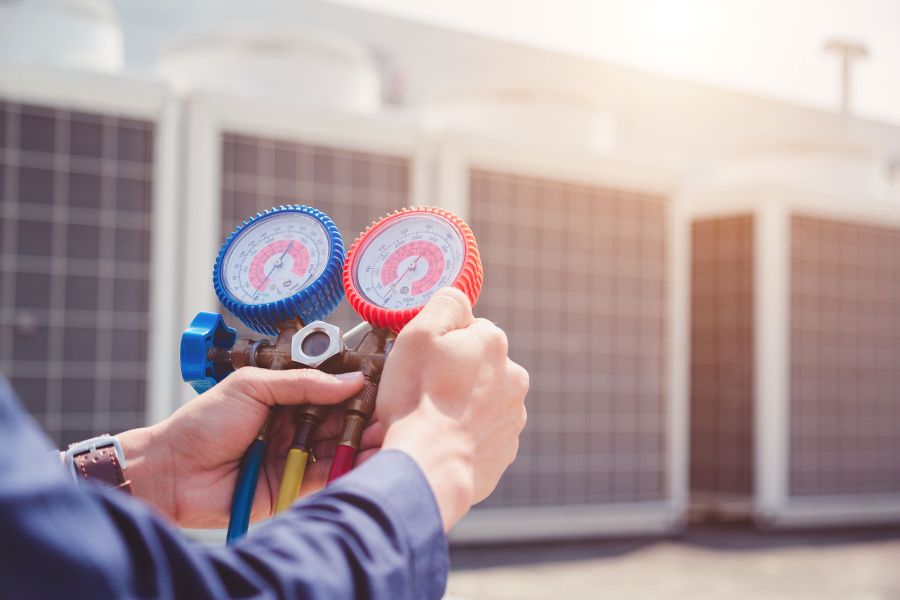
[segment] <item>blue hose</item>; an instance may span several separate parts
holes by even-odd
[[[230,545],[245,535],[248,530],[252,506],[256,488],[267,446],[267,442],[258,436],[248,448],[242,459],[233,496],[229,523],[225,542]]]

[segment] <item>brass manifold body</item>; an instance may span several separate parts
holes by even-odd
[[[249,366],[274,370],[313,368],[332,374],[362,371],[365,381],[363,388],[343,404],[345,410],[344,423],[337,445],[349,445],[358,451],[362,432],[374,411],[378,385],[385,362],[396,335],[387,329],[370,329],[354,348],[345,348],[340,330],[335,326],[318,321],[305,326],[296,320],[283,323],[274,342],[267,339],[239,339],[230,350],[213,347],[208,354],[208,359],[221,373]],[[315,428],[327,412],[327,407],[308,404],[294,408],[294,416],[297,427],[294,444],[309,449]],[[306,364],[294,360],[297,346],[303,341],[298,341],[297,336],[330,335],[328,346],[317,344],[322,351]],[[336,335],[340,338],[338,344],[332,338]]]

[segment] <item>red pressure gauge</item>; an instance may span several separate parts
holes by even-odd
[[[474,236],[471,230],[459,217],[445,210],[429,207],[413,207],[399,210],[375,222],[358,237],[350,249],[343,269],[343,283],[347,299],[358,314],[373,326],[387,328],[397,332],[415,316],[435,291],[443,287],[453,286],[463,291],[474,306],[483,285],[483,270]]]

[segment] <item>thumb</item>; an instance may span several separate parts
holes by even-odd
[[[243,392],[254,399],[268,405],[292,405],[307,404],[330,405],[342,402],[361,389],[364,381],[362,372],[355,372],[333,375],[314,369],[269,370],[252,367],[243,367],[222,382],[240,386]]]
[[[466,295],[460,290],[454,287],[446,287],[438,290],[429,300],[418,314],[409,323],[404,329],[421,330],[440,336],[451,331],[468,327],[474,320],[471,303]]]

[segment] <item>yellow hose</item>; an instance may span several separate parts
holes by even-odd
[[[275,507],[275,513],[278,513],[289,507],[297,500],[304,475],[309,453],[305,450],[296,448],[291,448],[288,453],[279,491]]]

